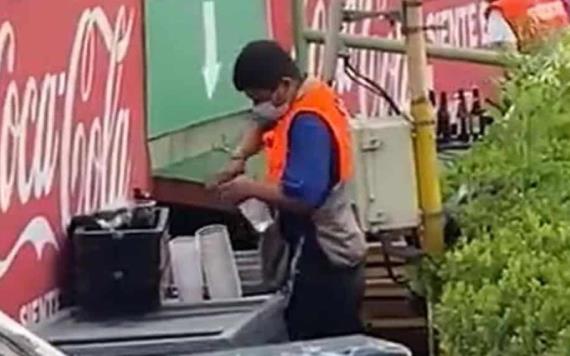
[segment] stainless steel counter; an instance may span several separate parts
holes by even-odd
[[[259,345],[286,340],[286,334],[282,319],[283,299],[279,296],[261,296],[229,301],[206,302],[198,304],[170,303],[163,306],[159,311],[138,317],[115,319],[101,321],[81,320],[73,310],[64,312],[52,322],[34,331],[39,336],[69,355],[97,355],[114,356],[137,355],[171,355],[204,352],[233,348]]]

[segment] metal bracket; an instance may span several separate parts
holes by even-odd
[[[427,25],[425,26],[418,27],[408,26],[403,26],[401,30],[401,32],[404,36],[420,32],[433,31],[438,31],[445,30],[448,28],[444,25]]]
[[[380,139],[376,138],[371,138],[367,140],[362,144],[361,149],[364,152],[370,152],[378,150],[382,148],[383,147],[383,143]]]
[[[444,25],[435,25],[413,26],[408,26],[407,19],[407,8],[412,7],[418,7],[423,4],[419,1],[410,0],[402,2],[402,12],[403,14],[402,19],[402,23],[401,34],[405,36],[416,33],[420,32],[435,31],[445,30],[448,28]]]
[[[436,121],[434,120],[430,120],[426,121],[418,122],[416,120],[414,123],[414,127],[429,126],[434,126],[436,125]]]
[[[369,224],[372,225],[381,225],[386,224],[389,220],[388,216],[384,213],[380,211],[374,212],[376,213],[371,212],[367,218]]]
[[[430,219],[443,218],[445,215],[443,209],[442,210],[435,212],[427,213],[423,211],[420,212],[421,219],[423,220]]]
[[[345,59],[350,58],[351,55],[348,47],[344,43],[341,43],[338,54],[338,57],[341,59]]]
[[[373,18],[381,18],[390,22],[390,23],[401,22],[403,18],[402,12],[398,10],[388,11],[372,11],[350,10],[343,10],[343,21],[348,23],[360,21]]]

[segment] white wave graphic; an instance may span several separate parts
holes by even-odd
[[[16,242],[4,259],[0,259],[0,280],[8,272],[15,259],[23,247],[28,243],[32,244],[36,253],[37,260],[40,261],[43,255],[44,248],[49,245],[51,245],[57,250],[59,250],[59,245],[54,232],[46,218],[42,216],[38,216],[33,218],[24,229],[18,238]]]

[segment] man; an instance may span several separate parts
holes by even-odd
[[[234,84],[238,91],[243,92],[252,100],[255,119],[244,136],[230,163],[218,178],[218,188],[223,198],[237,204],[249,198],[258,198],[278,210],[277,220],[281,237],[287,242],[294,257],[289,260],[293,268],[292,289],[285,315],[289,335],[292,340],[302,340],[363,332],[359,311],[364,288],[363,262],[366,250],[364,236],[357,224],[350,202],[346,186],[352,175],[352,157],[348,117],[340,101],[331,88],[316,79],[303,78],[290,56],[273,41],[258,41],[248,44],[240,53],[234,68]],[[240,175],[244,170],[246,159],[265,148],[267,163],[267,177],[265,181],[254,181]]]
[[[568,15],[562,0],[487,0],[489,7],[486,12],[487,20],[487,41],[489,47],[507,50],[515,50],[528,51],[536,44],[568,26]]]

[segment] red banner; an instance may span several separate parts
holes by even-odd
[[[87,213],[124,200],[134,187],[149,188],[149,169],[145,128],[143,84],[142,8],[139,0],[82,0],[20,1],[0,0],[0,309],[24,323],[35,323],[50,316],[58,307],[59,285],[63,263],[62,252],[65,248],[64,228],[72,215]]]
[[[482,47],[484,40],[485,26],[484,11],[488,3],[477,0],[432,0],[424,2],[424,21],[427,26],[440,25],[445,29],[426,31],[427,40],[434,44],[470,48]],[[351,50],[351,62],[360,72],[373,79],[384,88],[400,105],[407,105],[409,101],[407,87],[407,79],[405,56],[378,52],[359,50]],[[484,93],[490,93],[495,79],[502,73],[496,68],[479,65],[439,60],[430,60],[430,71],[433,76],[433,88],[437,91],[455,92],[459,89],[469,89],[473,86],[479,86]],[[345,75],[343,66],[339,65],[337,75],[337,90],[342,93],[353,113],[375,116],[385,114],[388,108],[385,102],[362,87],[358,86]],[[269,0],[269,17],[274,37],[289,49],[292,45],[291,7],[289,1]],[[345,32],[353,35],[386,37],[396,39],[402,39],[400,23],[390,24],[387,20],[374,19],[351,24],[346,27]],[[308,28],[325,30],[328,13],[328,0],[307,0],[305,12]],[[399,10],[402,2],[398,0],[351,0],[347,2],[347,8],[370,11],[375,11]],[[309,52],[309,72],[318,74],[321,64],[322,47],[312,45]]]

